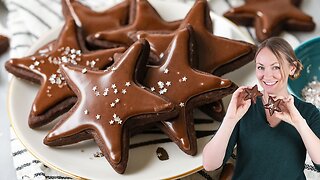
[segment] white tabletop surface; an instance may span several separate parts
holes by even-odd
[[[8,73],[5,71],[4,66],[5,61],[10,57],[8,52],[0,57],[0,105],[1,103],[0,110],[0,179],[9,180],[15,180],[16,176],[13,164],[10,147],[10,135],[9,128],[10,124],[7,111],[6,102],[8,86]],[[310,33],[291,33],[301,42],[303,42],[310,39],[315,37],[320,36],[320,11],[319,13],[320,5],[320,0],[304,0],[301,8],[306,12],[312,16],[317,25],[316,30]],[[3,26],[6,20],[6,16],[7,12],[0,2],[0,22]],[[224,13],[219,11],[219,7],[211,7],[218,15]],[[0,33],[4,33],[4,30],[0,27]],[[215,0],[218,1],[224,1],[222,0]]]

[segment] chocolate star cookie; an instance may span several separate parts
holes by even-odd
[[[71,88],[76,93],[78,100],[76,104],[48,134],[44,140],[45,144],[51,146],[57,146],[75,143],[88,138],[88,134],[92,135],[104,156],[118,173],[124,173],[127,165],[128,155],[130,129],[135,128],[159,121],[171,118],[177,114],[172,103],[159,95],[140,85],[141,78],[145,76],[147,59],[149,52],[149,44],[145,41],[138,41],[129,48],[114,64],[104,71],[90,71],[92,70],[82,71],[85,69],[78,66],[70,66],[62,65],[62,72]]]
[[[184,28],[188,25],[192,25],[194,31],[197,48],[199,58],[199,62],[192,62],[199,70],[214,74],[219,76],[232,71],[244,65],[253,60],[256,49],[256,46],[246,42],[229,39],[213,35],[212,33],[213,29],[212,22],[210,16],[210,9],[206,0],[197,0],[186,16],[177,30],[178,31]],[[144,38],[149,41],[152,52],[159,58],[163,55],[163,53],[167,48],[174,36],[174,33],[167,34],[151,33],[145,31],[141,31],[134,35],[130,36],[134,39],[139,39]],[[155,62],[154,64],[159,64],[160,63]]]
[[[281,106],[279,106],[282,101],[281,99],[276,100],[276,101],[270,96],[269,95],[268,102],[268,103],[264,105],[264,108],[269,110],[270,117],[271,116],[273,115],[275,111],[280,112],[282,111],[280,107]]]
[[[132,23],[128,25],[118,29],[114,30],[109,30],[96,33],[94,36],[89,36],[87,41],[92,44],[97,45],[103,47],[110,47],[110,44],[114,43],[114,46],[130,46],[134,42],[129,37],[131,33],[141,30],[169,31],[177,29],[180,24],[180,21],[168,22],[162,19],[158,13],[147,0],[131,0],[130,11],[130,17],[135,17]]]
[[[74,0],[62,0],[62,7],[63,13],[65,17],[71,16],[75,19],[78,26],[82,28],[84,36],[92,35],[97,32],[107,30],[116,29],[128,24],[129,8],[129,4],[130,4],[128,0],[122,2],[112,7],[100,12],[97,12],[82,4],[78,1]]]
[[[245,93],[245,95],[244,100],[249,100],[250,98],[251,102],[253,102],[255,104],[256,104],[256,100],[258,96],[262,96],[263,94],[258,90],[258,86],[256,85],[251,88],[246,88],[244,89]]]
[[[256,49],[254,45],[246,42],[229,39],[213,35],[213,28],[210,16],[210,9],[206,0],[197,0],[182,22],[177,31],[184,28],[189,24],[193,27],[196,40],[198,61],[191,62],[194,67],[203,71],[219,76],[232,71],[244,65],[253,60]],[[160,59],[174,36],[174,33],[167,34],[144,31],[140,31],[137,33],[132,35],[131,38],[136,39],[146,38],[149,41],[152,52],[150,63],[157,65],[161,63]],[[223,108],[222,100],[217,102],[200,107],[201,110],[211,117],[220,121],[223,119],[225,112]],[[217,107],[221,107],[223,111],[216,111]]]
[[[39,90],[33,103],[29,117],[29,127],[34,128],[41,126],[50,122],[55,118],[70,109],[76,101],[75,94],[67,85],[59,67],[59,64],[68,63],[87,66],[88,69],[101,69],[112,63],[112,57],[115,52],[124,52],[124,48],[111,49],[107,50],[102,50],[89,52],[80,47],[79,42],[76,25],[71,18],[67,18],[64,26],[57,40],[49,44],[47,49],[42,49],[38,51],[33,55],[16,59],[12,59],[6,62],[5,66],[8,71],[16,76],[36,83],[41,85]]]
[[[254,26],[256,33],[257,39],[261,42],[266,39],[273,36],[279,35],[283,30],[294,31],[311,31],[315,29],[315,24],[311,16],[307,15],[298,8],[302,0],[247,0],[245,4],[239,7],[233,8],[224,14],[224,16],[239,25],[250,26]]]
[[[6,36],[0,35],[0,55],[7,51],[7,50],[9,47],[9,40]]]
[[[197,154],[197,144],[193,119],[193,108],[204,104],[219,100],[234,91],[236,87],[230,80],[222,79],[220,77],[204,72],[192,68],[190,62],[193,60],[196,47],[196,45],[192,40],[193,37],[191,25],[186,28],[182,29],[176,33],[176,34],[161,60],[162,64],[158,66],[149,66],[148,72],[144,81],[146,86],[147,86],[152,90],[169,98],[179,111],[179,116],[169,121],[163,121],[157,125],[165,132],[180,148],[182,150],[188,154],[193,155]]]

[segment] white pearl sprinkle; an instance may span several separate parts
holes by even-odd
[[[86,110],[84,110],[84,114],[87,115],[89,114],[89,112],[86,108]]]
[[[101,115],[97,114],[96,117],[96,118],[98,121],[101,117]]]
[[[87,73],[87,69],[85,68],[83,68],[82,71],[83,74]]]
[[[169,70],[166,68],[164,71],[165,74],[168,74]]]

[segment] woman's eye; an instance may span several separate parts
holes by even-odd
[[[265,68],[261,66],[258,66],[257,69],[259,70],[263,70]]]
[[[280,68],[280,66],[273,66],[274,71],[275,70],[279,70]]]

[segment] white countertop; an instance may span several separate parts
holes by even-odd
[[[7,110],[6,106],[7,104],[6,100],[8,84],[8,73],[5,71],[4,66],[5,61],[10,57],[8,52],[1,56],[0,59],[0,101],[1,105],[0,112],[0,150],[0,179],[11,180],[17,179],[13,165],[10,147],[10,135],[9,128],[10,124]],[[319,13],[320,5],[320,0],[304,0],[301,8],[306,12],[312,16],[317,25],[316,30],[310,33],[292,33],[301,43],[307,40],[315,37],[320,36],[320,11]],[[7,11],[0,2],[0,20],[1,24],[5,24]],[[218,6],[212,7],[212,9],[218,14],[223,14]],[[217,2],[213,2],[217,5],[220,3],[216,1],[224,1],[222,0],[214,0]],[[3,30],[0,25],[0,33],[3,33]]]

